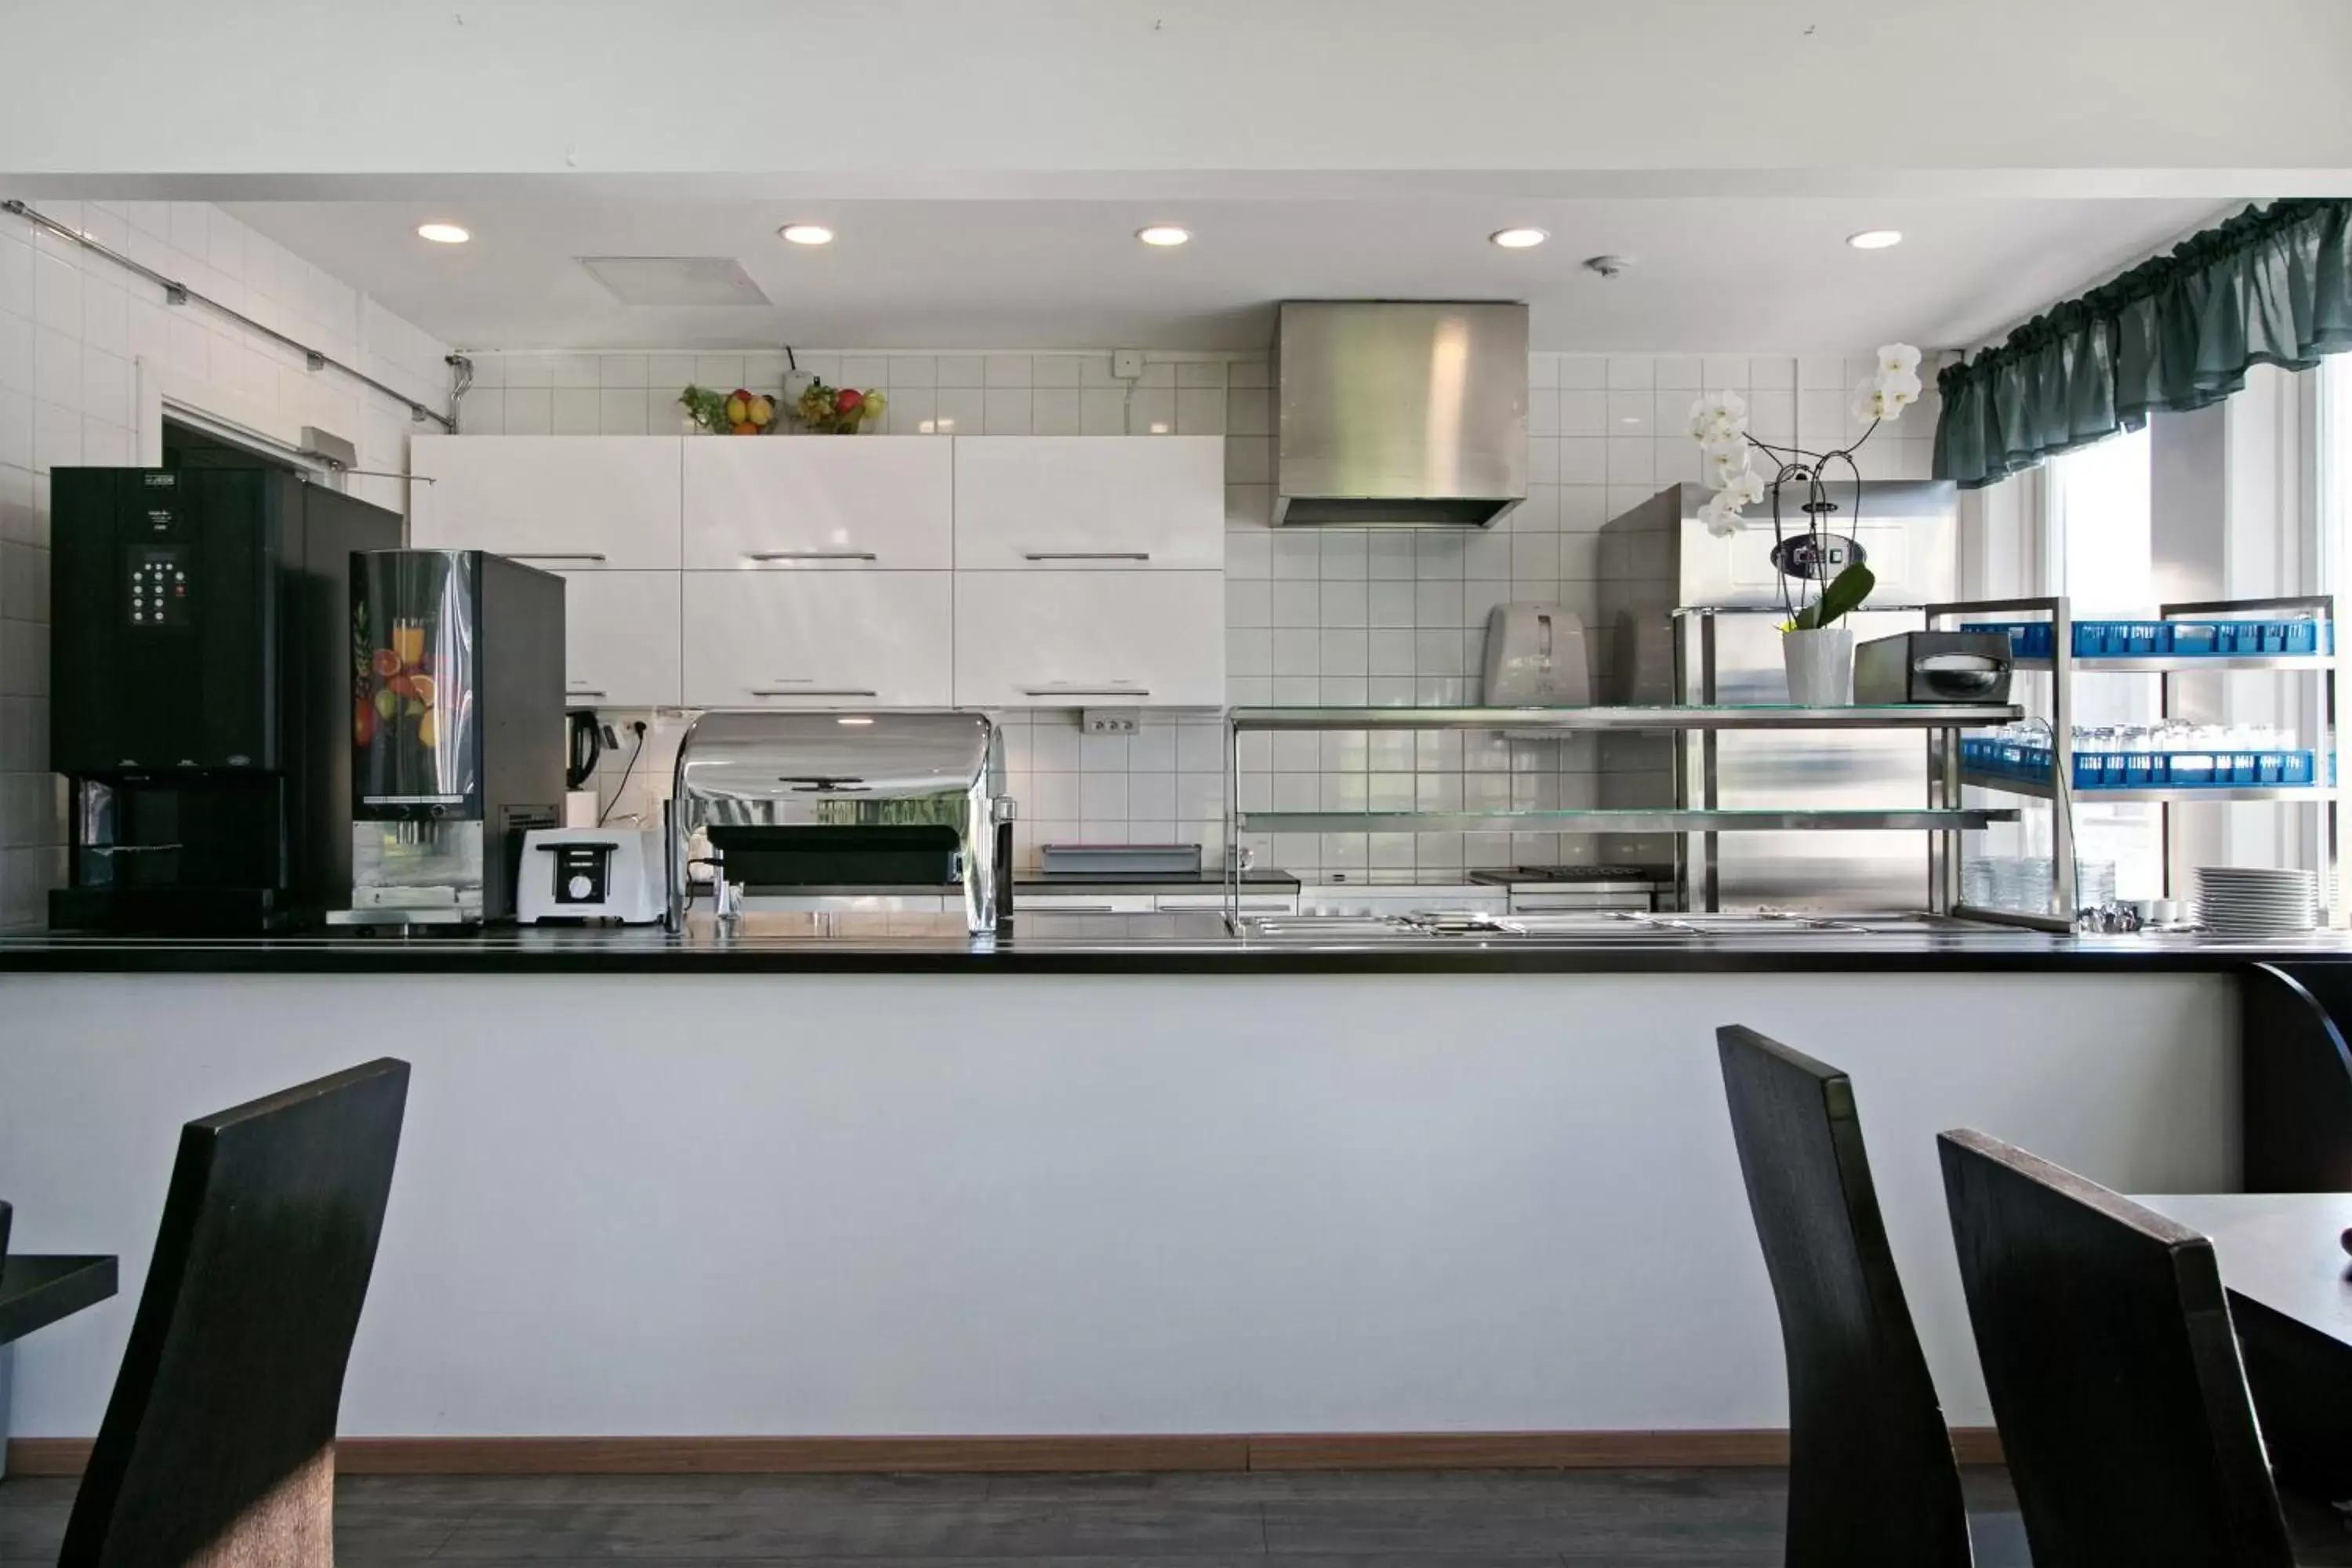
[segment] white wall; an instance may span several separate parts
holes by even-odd
[[[832,384],[885,389],[892,433],[1006,435],[1224,434],[1227,441],[1228,700],[1233,705],[1438,706],[1477,701],[1488,611],[1512,599],[1559,603],[1595,626],[1591,645],[1605,693],[1613,641],[1597,627],[1601,524],[1669,483],[1699,477],[1698,450],[1685,434],[1688,407],[1703,389],[1734,388],[1748,397],[1759,438],[1822,447],[1851,439],[1850,391],[1869,363],[1829,355],[1532,355],[1528,500],[1491,532],[1271,530],[1272,395],[1264,355],[1153,354],[1131,400],[1111,374],[1108,350],[1086,353],[800,353],[797,365]],[[1545,809],[1595,805],[1602,770],[1658,766],[1654,738],[1517,743],[1492,735],[1340,732],[1248,738],[1241,782],[1244,810]],[[1043,842],[1203,842],[1213,858],[1221,851],[1224,817],[1219,725],[1157,718],[1135,739],[1080,735],[1068,710],[1003,713],[1019,820],[1017,847],[1025,864]],[[646,434],[683,427],[675,395],[682,385],[780,387],[787,367],[782,353],[483,353],[462,410],[465,433]],[[1300,872],[1457,879],[1466,868],[1591,860],[1598,840],[1569,834],[1260,835],[1256,862]],[[1937,407],[1928,401],[1875,436],[1859,456],[1866,478],[1927,478]],[[659,721],[615,814],[646,813],[667,785],[678,724]],[[609,798],[620,784],[626,748],[599,772]]]
[[[0,927],[43,922],[47,890],[64,878],[62,782],[47,771],[49,471],[55,467],[136,464],[161,439],[156,404],[139,398],[141,363],[152,383],[202,407],[331,429],[358,445],[362,468],[405,472],[408,410],[333,371],[310,372],[299,356],[199,305],[168,306],[160,289],[79,246],[0,213]],[[43,212],[143,264],[439,408],[446,399],[446,346],[215,209],[199,203],[42,201]],[[405,510],[401,480],[352,478],[350,491],[379,505]]]
[[[2233,990],[2227,975],[1881,975],[1076,976],[9,976],[0,1042],[0,1187],[16,1202],[18,1247],[121,1254],[121,1296],[23,1342],[16,1373],[21,1436],[91,1433],[120,1361],[183,1121],[383,1053],[416,1068],[388,1220],[341,1410],[345,1434],[914,1434],[1754,1427],[1787,1419],[1780,1341],[1725,1113],[1713,1028],[1744,1020],[1853,1074],[1885,1220],[1948,1417],[1988,1422],[1953,1256],[1933,1134],[1976,1125],[2125,1191],[2228,1191],[2239,1178]]]
[[[2287,193],[2352,168],[2352,105],[2342,93],[2280,89],[2283,62],[2352,59],[2352,10],[2336,0],[1981,0],[1964,5],[1856,0],[1491,0],[1471,11],[1414,0],[1004,0],[778,5],[761,0],[517,0],[461,7],[398,0],[357,11],[300,0],[240,0],[232,26],[214,8],[159,0],[13,0],[0,24],[0,58],[40,62],[0,96],[0,155],[20,174],[383,174],[525,173],[578,181],[608,172],[688,175],[794,170],[848,176],[871,194],[1003,189],[946,172],[1067,176],[1030,190],[1092,188],[1137,196],[1150,176],[1223,171],[1229,187],[1261,171],[1600,171],[1592,195],[1901,189],[1908,171],[1934,171],[1939,194]],[[1835,108],[1788,113],[1811,90]],[[2227,103],[2229,113],[2183,114],[2188,103]],[[651,181],[642,195],[689,193]]]

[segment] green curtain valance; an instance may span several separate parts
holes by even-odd
[[[2249,210],[2018,328],[2002,343],[1938,374],[1942,408],[1936,437],[1934,473],[1977,489],[2064,451],[2144,424],[2150,411],[2201,408],[2239,390],[2251,365],[2268,363],[2302,371],[2327,353],[2352,350],[2352,200],[2292,200]]]

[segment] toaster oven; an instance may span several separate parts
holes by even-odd
[[[1861,643],[1854,648],[1854,701],[1860,705],[2006,703],[2009,700],[2013,654],[2006,633],[1911,631]]]

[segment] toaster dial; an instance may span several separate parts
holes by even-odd
[[[613,846],[601,844],[573,844],[561,846],[554,850],[554,899],[558,905],[603,904],[608,900],[609,868]]]

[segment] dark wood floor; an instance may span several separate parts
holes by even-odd
[[[1031,1476],[344,1477],[338,1489],[338,1568],[432,1563],[564,1568],[617,1564],[818,1568],[1234,1568],[1278,1557],[1281,1568],[1523,1568],[1544,1562],[1568,1568],[1780,1568],[1785,1478],[1772,1468],[1686,1471],[1477,1471]],[[23,1478],[0,1483],[0,1563],[53,1563],[75,1483]],[[2016,1568],[2024,1563],[2005,1471],[1988,1468],[1966,1472],[1970,1512],[2010,1515],[1979,1546],[1979,1568]],[[2325,1508],[2291,1501],[2300,1564],[2352,1564],[2352,1539]]]
[[[495,1564],[793,1564],[798,1568],[959,1563],[961,1568],[1099,1568],[1142,1562],[1158,1568],[1229,1568],[1275,1554],[1289,1568],[1525,1568],[1529,1562],[1633,1568],[1780,1568],[1784,1477],[1769,1468],[1692,1471],[1479,1471],[1039,1476],[344,1477],[338,1490],[339,1568],[425,1562]],[[74,1483],[22,1478],[0,1483],[0,1563],[53,1563]],[[1971,1509],[2013,1509],[2003,1471],[1969,1473]]]

